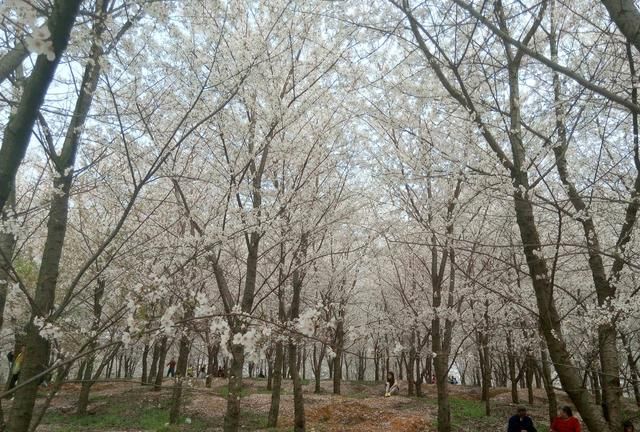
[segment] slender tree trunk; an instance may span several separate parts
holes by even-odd
[[[158,359],[157,370],[154,382],[154,391],[160,391],[161,389],[164,377],[164,368],[166,361],[166,357],[168,350],[167,344],[168,340],[167,336],[162,336],[159,346],[159,355]]]
[[[516,379],[516,358],[512,342],[512,337],[510,332],[508,332],[506,340],[507,344],[508,358],[509,378],[511,385],[511,396],[513,404],[519,404],[518,387],[517,385],[518,383]]]
[[[305,422],[304,403],[302,387],[302,383],[299,373],[300,368],[298,346],[294,340],[290,339],[289,344],[289,357],[291,376],[293,381],[294,401],[294,432],[303,432],[305,429]],[[301,299],[301,294],[304,276],[304,272],[299,269],[294,270],[292,279],[293,293],[290,309],[289,319],[293,321],[299,318],[299,314]],[[297,265],[301,265],[302,260],[306,254],[306,235],[303,234],[301,240],[301,253],[296,258]]]
[[[284,354],[283,351],[283,343],[279,341],[276,343],[274,364],[273,371],[273,381],[271,403],[267,426],[273,428],[277,426],[277,423],[279,411],[282,375],[282,366]]]
[[[157,341],[153,343],[152,360],[149,373],[147,379],[145,383],[150,384],[155,381],[157,374],[158,362],[160,355],[160,343]]]
[[[267,383],[266,390],[268,391],[272,391],[273,385],[273,360],[272,355],[275,355],[270,347],[269,354],[267,360]]]
[[[73,171],[82,128],[86,120],[100,73],[99,61],[102,54],[101,36],[104,30],[104,23],[101,15],[106,11],[103,1],[97,1],[96,6],[97,19],[93,29],[94,36],[90,52],[90,60],[85,67],[78,98],[74,108],[74,115],[70,120],[60,156],[54,155],[58,177],[53,180],[54,187],[62,192],[53,197],[50,204],[46,238],[29,322],[26,329],[26,351],[19,384],[25,384],[16,391],[9,427],[12,432],[27,432],[30,425],[37,393],[38,381],[26,382],[32,377],[42,372],[49,364],[50,346],[49,341],[40,336],[40,330],[34,323],[35,318],[48,317],[53,309],[63,247],[66,234],[70,190],[73,179]],[[0,155],[0,211],[10,194],[17,169],[24,155],[36,119],[45,94],[69,39],[69,35],[79,8],[80,0],[71,0],[64,2],[54,2],[53,12],[48,22],[55,53],[55,61],[50,61],[44,56],[40,55],[32,72],[15,115],[11,117],[6,129]]]
[[[77,415],[86,415],[89,399],[93,369],[93,365],[95,360],[95,356],[90,356],[86,363],[84,370],[83,380],[79,394],[78,401],[77,409],[76,411]]]
[[[336,344],[335,357],[333,360],[333,394],[341,394],[342,367],[343,347],[344,339],[343,318],[341,312],[337,321],[336,330]]]
[[[411,338],[411,343],[408,355],[405,359],[407,374],[407,378],[408,396],[415,396],[414,370],[414,366],[416,354],[415,353],[415,331],[413,331]]]
[[[304,403],[302,387],[302,382],[300,378],[298,365],[297,362],[297,346],[292,340],[289,344],[289,356],[290,370],[293,382],[294,400],[294,432],[303,432],[305,429],[305,424]]]
[[[219,345],[215,344],[214,346],[207,346],[207,370],[206,387],[211,389],[213,378],[217,373],[218,367],[218,361]]]
[[[147,382],[148,368],[148,356],[150,349],[150,348],[149,344],[145,344],[144,347],[142,355],[142,369],[141,384],[143,385]]]
[[[590,377],[594,394],[594,401],[597,406],[600,406],[603,402],[603,397],[600,384],[600,374],[595,371],[590,372]]]
[[[228,386],[227,409],[224,419],[224,432],[235,432],[239,430],[240,420],[240,412],[242,385],[242,378],[244,362],[244,346],[234,344],[231,348],[231,363],[229,373]]]
[[[549,421],[551,423],[557,414],[558,408],[557,400],[552,380],[551,370],[546,348],[544,341],[541,341],[541,350],[540,348],[542,369],[543,382],[547,398],[548,407]]]
[[[183,383],[186,377],[190,347],[190,339],[187,334],[183,334],[180,339],[179,352],[176,373],[177,373],[172,392],[169,414],[169,424],[178,424],[181,415]],[[189,315],[184,318],[188,319]]]
[[[533,405],[534,401],[533,386],[534,364],[533,358],[529,355],[527,355],[526,364],[526,381],[528,397],[528,401],[529,405]]]
[[[53,5],[52,12],[47,22],[48,29],[50,30],[55,58],[51,61],[44,55],[39,55],[32,71],[23,88],[23,94],[15,111],[10,117],[5,129],[0,154],[0,211],[2,211],[12,192],[14,187],[15,176],[22,161],[31,138],[33,128],[49,87],[54,77],[57,67],[68,44],[70,35],[82,0],[56,0]],[[20,416],[20,427],[24,427],[24,412]],[[11,427],[19,425],[17,421]]]
[[[638,371],[638,367],[632,351],[630,343],[626,335],[622,332],[620,332],[622,342],[626,352],[627,359],[627,363],[630,371],[631,383],[633,390],[636,405],[640,407],[640,385],[638,381],[640,375]]]
[[[79,382],[83,380],[84,375],[84,371],[86,364],[86,360],[84,360],[80,362],[76,375],[75,380]]]

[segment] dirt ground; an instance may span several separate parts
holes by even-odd
[[[114,432],[153,431],[180,432],[221,431],[226,404],[226,379],[216,379],[210,389],[197,382],[185,387],[183,418],[179,426],[168,426],[168,406],[172,389],[169,382],[160,392],[134,382],[96,383],[92,390],[88,416],[75,416],[75,406],[79,388],[78,384],[65,384],[54,400],[45,420],[38,430],[45,432]],[[314,394],[312,384],[305,386],[305,415],[308,431],[321,432],[355,431],[370,432],[394,431],[399,432],[435,431],[437,412],[435,386],[424,385],[425,398],[402,396],[384,398],[382,384],[350,382],[342,383],[342,395],[331,394],[332,382],[322,382],[322,393]],[[508,418],[515,410],[509,389],[492,389],[491,416],[486,417],[484,404],[480,402],[480,390],[472,387],[451,386],[452,418],[455,432],[495,432],[503,429]],[[264,380],[245,380],[242,398],[241,430],[266,431],[290,431],[293,427],[293,395],[290,381],[284,381],[278,427],[269,429],[266,425],[271,398]],[[537,388],[534,392],[534,404],[529,409],[541,432],[547,431],[548,410],[544,391]],[[560,403],[566,402],[566,395],[558,393]],[[520,399],[526,402],[526,390],[521,390]],[[402,393],[406,392],[406,383],[401,383]]]

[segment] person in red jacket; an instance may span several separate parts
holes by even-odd
[[[551,425],[551,432],[581,432],[581,428],[579,420],[577,418],[573,417],[571,408],[568,406],[563,406],[559,412],[559,416],[554,419]]]

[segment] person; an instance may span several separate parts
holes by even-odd
[[[175,374],[176,362],[174,358],[173,357],[167,365],[168,367],[167,373],[167,377],[172,376],[170,377],[175,377]]]
[[[394,376],[393,372],[389,371],[387,374],[387,377],[385,391],[385,397],[388,397],[392,395],[397,395],[399,392],[399,388],[395,380],[395,376]]]
[[[18,355],[14,359],[11,372],[12,375],[11,380],[9,387],[9,390],[13,389],[16,385],[19,377],[26,353],[26,347],[23,345]]]
[[[579,421],[572,413],[572,409],[568,406],[563,406],[559,411],[559,415],[554,419],[551,425],[551,432],[581,432],[581,426]]]
[[[225,378],[225,372],[223,367],[221,365],[218,369],[217,376],[221,378]]]
[[[509,419],[507,432],[537,432],[537,431],[530,416],[528,416],[527,409],[524,407],[519,407],[516,414]]]
[[[628,420],[623,423],[623,432],[635,432],[635,429],[633,423],[630,421]]]
[[[205,379],[207,374],[206,375],[206,370],[204,366],[202,366],[199,371],[198,374],[198,378],[201,379]]]

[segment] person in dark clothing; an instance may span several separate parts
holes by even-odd
[[[393,372],[389,371],[388,373],[387,371],[387,377],[385,389],[385,397],[389,397],[393,395],[398,395],[399,393],[399,387],[395,380],[395,376],[394,376]]]
[[[532,420],[528,415],[526,407],[519,407],[516,414],[509,419],[507,432],[537,432]]]
[[[623,432],[635,432],[635,429],[633,423],[630,421],[628,420],[623,423]]]
[[[175,359],[172,358],[168,364],[167,363],[168,368],[166,377],[175,377],[176,369],[176,363]]]

